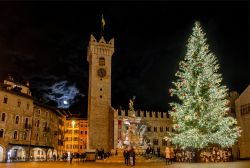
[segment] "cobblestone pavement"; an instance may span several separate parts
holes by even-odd
[[[122,163],[104,163],[96,162],[98,163],[93,162],[89,162],[83,163],[74,162],[71,164],[68,162],[21,162],[17,163],[0,163],[0,168],[69,168],[67,167],[74,168],[127,168],[132,166],[126,166]],[[175,163],[171,165],[167,165],[166,166],[164,162],[158,162],[154,163],[150,162],[144,163],[138,163],[133,167],[138,168],[250,168],[250,161],[236,161],[238,162],[217,163]]]

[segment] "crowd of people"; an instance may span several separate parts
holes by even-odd
[[[111,152],[105,152],[103,148],[99,149],[101,150],[97,149],[96,152],[98,161],[99,160],[105,159],[110,157],[111,156]]]
[[[127,165],[135,166],[135,151],[133,147],[129,147],[131,148],[125,148],[123,152],[125,166],[126,165],[129,166]]]
[[[72,161],[74,158],[78,161],[84,161],[82,162],[86,161],[86,153],[85,152],[81,153],[73,153],[75,154],[71,153],[68,155],[68,153],[66,152],[64,153],[63,153],[60,159],[61,161],[65,161],[65,163],[68,159],[69,158],[71,164],[72,162]]]

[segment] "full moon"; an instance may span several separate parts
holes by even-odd
[[[65,101],[64,99],[63,104],[67,105],[68,103],[66,99]]]

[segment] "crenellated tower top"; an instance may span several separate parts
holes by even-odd
[[[88,50],[88,55],[87,59],[89,63],[90,62],[90,58],[89,57],[93,54],[99,54],[103,55],[112,56],[114,52],[114,38],[110,39],[112,40],[106,41],[104,37],[102,36],[99,41],[92,35],[91,34],[90,38]]]

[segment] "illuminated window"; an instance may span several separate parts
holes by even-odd
[[[3,103],[7,104],[8,100],[8,97],[6,96],[4,96],[4,100]]]
[[[100,57],[99,60],[99,66],[105,66],[105,58],[104,57]]]

